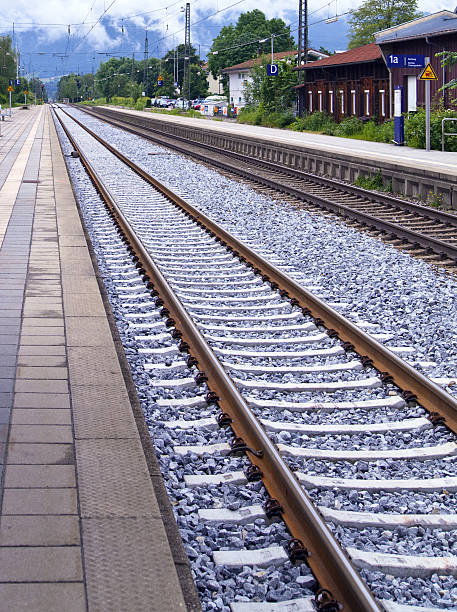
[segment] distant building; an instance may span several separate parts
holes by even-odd
[[[210,94],[223,94],[223,89],[222,87],[221,76],[216,79],[212,76],[212,74],[209,70],[208,66],[208,62],[205,62],[202,66],[202,68],[205,72],[207,76],[208,86],[208,90]]]
[[[258,57],[224,69],[221,72],[229,77],[229,99],[230,103],[236,106],[245,106],[245,99],[244,90],[250,78],[250,73],[253,67],[262,63],[263,56]],[[273,61],[276,61],[288,58],[292,59],[297,57],[297,50],[278,52],[273,54]],[[317,59],[328,57],[326,54],[310,49],[307,56]]]
[[[370,118],[376,116],[383,120],[388,116],[388,92],[389,74],[382,57],[381,51],[375,43],[371,43],[313,62],[302,65],[296,69],[305,72],[305,82],[297,87],[297,93],[300,98],[300,108],[309,113],[316,111],[325,112],[333,116],[337,122],[349,116],[365,117]]]
[[[418,19],[375,33],[375,39],[386,63],[389,55],[423,55],[430,58],[430,62],[439,80],[431,82],[431,98],[436,100],[441,97],[446,107],[456,96],[456,91],[438,92],[443,84],[457,77],[457,67],[450,69],[441,67],[441,58],[435,57],[436,53],[444,51],[457,51],[457,13],[443,10]],[[397,85],[404,87],[403,106],[403,112],[410,112],[425,104],[425,83],[416,79],[421,72],[421,68],[390,68],[390,99],[392,100],[392,93]]]
[[[349,116],[373,118],[383,121],[393,115],[393,93],[396,85],[403,87],[403,112],[413,112],[425,104],[425,84],[417,79],[423,68],[387,68],[390,56],[407,57],[424,56],[429,58],[438,80],[431,82],[431,97],[437,101],[440,96],[447,107],[455,96],[455,92],[440,92],[441,85],[457,77],[457,68],[441,68],[441,59],[434,56],[440,51],[457,51],[457,13],[444,10],[379,32],[375,34],[375,43],[365,45],[316,61],[303,64],[295,69],[304,72],[304,83],[296,87],[299,106],[305,112],[323,111],[331,114],[337,122]]]

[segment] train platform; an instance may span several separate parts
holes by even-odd
[[[350,155],[365,161],[369,160],[374,163],[383,161],[401,166],[414,168],[426,171],[433,170],[437,172],[457,176],[456,153],[431,150],[430,152],[405,146],[397,146],[393,144],[365,141],[290,130],[242,124],[231,121],[222,121],[205,118],[194,118],[169,115],[147,111],[137,111],[118,108],[122,111],[140,115],[148,115],[165,122],[180,124],[184,126],[193,125],[198,128],[253,138],[272,140],[279,144],[312,149],[321,152],[325,151],[335,154]],[[105,106],[111,109],[116,108],[111,106]]]
[[[81,221],[49,108],[42,106],[17,111],[11,120],[3,122],[0,143],[0,598],[0,612],[72,612],[118,612],[190,609],[185,589],[190,573],[140,408],[120,344]]]

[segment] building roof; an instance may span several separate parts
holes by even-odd
[[[434,36],[457,31],[457,14],[448,10],[443,10],[393,27],[379,32],[375,33],[375,39],[377,44],[381,44],[391,42],[408,39],[420,38],[426,36]]]
[[[383,58],[377,43],[370,43],[341,53],[337,53],[331,56],[299,66],[296,70],[308,69],[346,64],[364,63]]]
[[[232,66],[223,69],[221,72],[235,71],[243,69],[249,69],[256,65],[260,64],[262,62],[263,56],[259,56],[254,58]],[[283,59],[288,57],[292,57],[297,55],[297,50],[286,51],[278,52],[273,54],[273,60],[278,60]],[[322,53],[313,49],[309,49],[308,53],[317,57],[327,57]],[[271,54],[263,54],[269,56]]]

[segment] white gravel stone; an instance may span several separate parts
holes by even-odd
[[[208,475],[204,474],[192,475],[185,475],[184,479],[187,487],[206,487],[211,485],[232,484],[246,484],[247,480],[245,474],[242,472],[228,472],[230,473],[216,474],[212,474]]]
[[[234,550],[214,551],[213,555],[215,564],[230,567],[239,567],[248,566],[267,567],[282,564],[288,560],[288,556],[283,547],[276,546],[262,549],[248,550]]]
[[[348,546],[347,551],[356,567],[368,570],[375,570],[396,576],[401,576],[426,577],[433,574],[457,576],[457,557],[431,557],[407,555],[399,555],[380,553],[372,551],[362,551]]]
[[[457,529],[457,514],[394,514],[380,513],[358,512],[337,510],[319,505],[319,509],[327,521],[342,525],[353,527],[374,527],[394,529],[400,527],[420,526],[424,528],[452,530]]]
[[[201,520],[210,523],[224,523],[247,524],[252,522],[257,519],[262,519],[266,520],[266,516],[262,506],[260,505],[241,507],[239,510],[231,510],[226,508],[206,509],[199,509],[198,514]]]
[[[457,444],[453,442],[436,446],[400,449],[372,450],[360,450],[352,451],[293,447],[282,444],[277,445],[281,453],[298,457],[319,459],[324,459],[330,461],[358,461],[362,460],[367,461],[372,461],[386,459],[408,459],[423,460],[433,458],[447,457],[457,454]]]
[[[301,599],[290,600],[279,602],[235,602],[230,604],[231,612],[315,612],[315,609],[312,598],[299,598]]]
[[[303,485],[308,488],[319,487],[374,491],[407,491],[429,492],[445,490],[449,492],[453,492],[457,491],[457,477],[434,478],[422,479],[381,479],[377,480],[369,479],[335,478],[320,476],[313,476],[300,472],[296,472],[296,476]]]

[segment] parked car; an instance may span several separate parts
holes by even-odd
[[[185,98],[178,98],[175,102],[175,108],[177,108],[187,110],[189,107],[189,101],[184,99]]]
[[[162,108],[166,108],[173,107],[174,105],[174,100],[169,98],[166,96],[162,96],[158,98],[157,99],[157,106],[161,107]]]
[[[192,105],[191,108],[195,110],[201,110],[201,105],[203,104],[204,100],[205,99],[197,99],[192,101]]]

